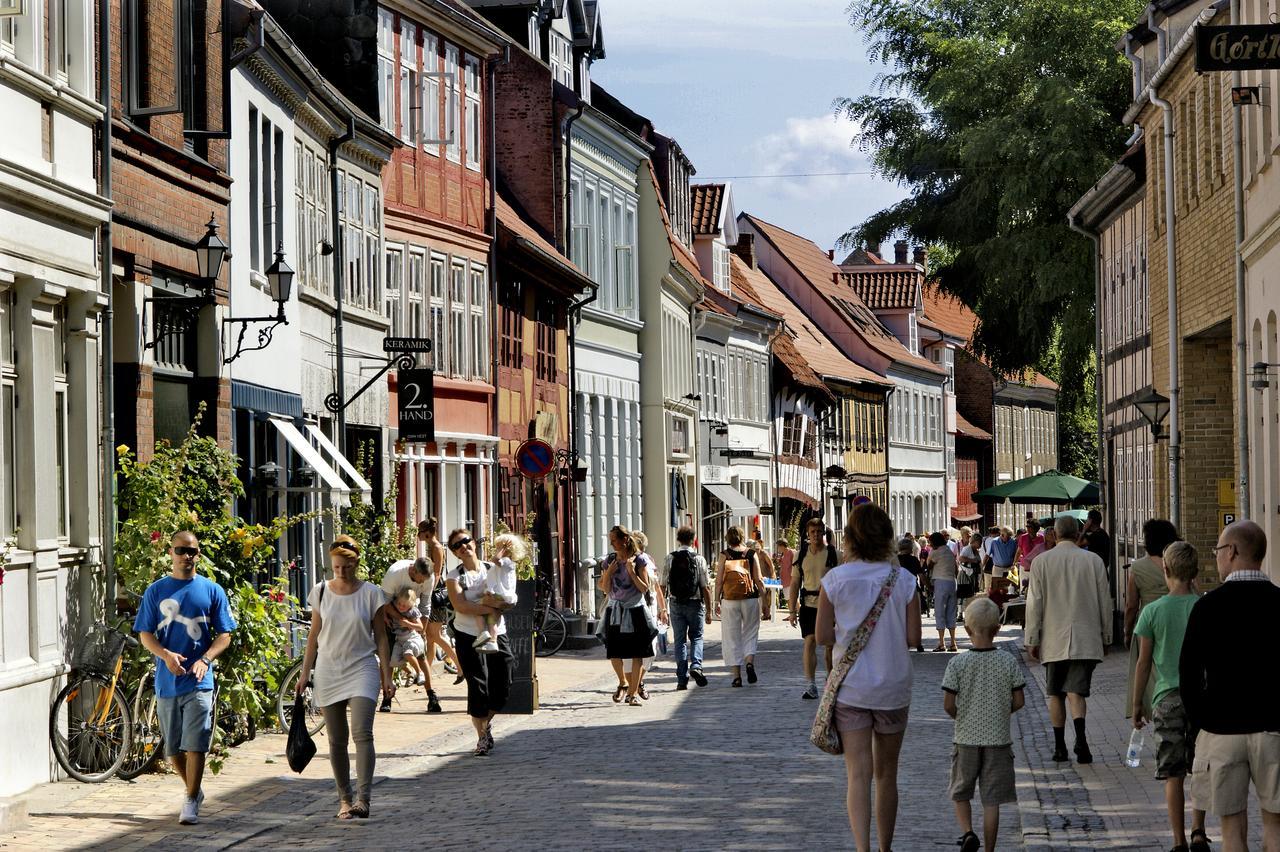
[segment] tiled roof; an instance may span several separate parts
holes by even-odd
[[[923,313],[930,324],[946,334],[963,340],[966,347],[970,341],[977,324],[977,316],[956,297],[943,292],[937,284],[932,284],[925,287],[923,295]]]
[[[992,434],[972,424],[957,411],[956,416],[957,434],[969,438],[980,440],[988,441],[992,440]]]
[[[945,374],[944,370],[926,359],[911,353],[874,315],[851,288],[834,280],[840,271],[827,254],[810,240],[752,216],[744,214],[760,232],[778,251],[846,320],[851,327],[874,349],[884,357],[896,363],[930,373]]]
[[[532,225],[523,219],[501,193],[495,195],[495,212],[499,224],[516,236],[526,239],[551,259],[570,271],[579,275],[583,274],[570,259],[561,254],[559,250],[539,233]]]
[[[795,352],[795,356],[816,375],[843,380],[852,383],[869,383],[893,385],[888,379],[850,360],[840,350],[821,330],[817,328],[796,304],[759,269],[752,269],[738,256],[730,255],[731,280],[734,287],[750,294],[767,310],[784,318],[786,329],[779,339],[786,338]],[[789,352],[779,350],[775,342],[775,352],[800,380],[797,370],[802,366],[798,361],[794,367],[788,360]]]
[[[645,163],[657,201],[670,249],[676,262],[688,272],[694,280],[700,283],[707,288],[714,287],[702,274],[696,258],[679,241],[674,234],[658,180],[651,160],[645,159]]]
[[[720,232],[720,220],[725,191],[725,184],[695,184],[690,187],[692,210],[692,232],[697,235],[712,235]]]
[[[873,310],[914,309],[917,293],[923,282],[923,271],[913,265],[907,266],[882,264],[878,265],[859,265],[842,267],[841,283],[853,288],[863,302]]]

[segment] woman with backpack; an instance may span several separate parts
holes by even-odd
[[[729,527],[725,537],[727,547],[720,555],[717,563],[715,597],[722,622],[722,650],[725,663],[734,673],[733,687],[742,687],[742,670],[745,665],[747,681],[753,684],[758,680],[754,665],[754,657],[757,647],[761,613],[759,599],[763,583],[759,561],[754,551],[744,545],[744,532],[739,526]]]
[[[608,534],[614,550],[597,587],[606,595],[606,607],[597,627],[597,633],[604,641],[607,656],[618,679],[618,685],[613,695],[615,704],[624,700],[630,706],[640,706],[639,691],[644,660],[654,655],[653,640],[658,630],[654,609],[645,603],[652,584],[648,558],[641,553],[633,533],[622,526],[614,526]],[[624,674],[624,660],[631,660],[630,670]]]

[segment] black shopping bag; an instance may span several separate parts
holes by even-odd
[[[287,741],[286,753],[289,766],[294,771],[300,773],[304,770],[316,753],[317,748],[307,728],[307,713],[306,702],[303,696],[299,695],[295,699],[290,728]]]

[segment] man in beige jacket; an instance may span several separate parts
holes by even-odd
[[[1075,730],[1075,751],[1079,764],[1092,763],[1085,732],[1086,699],[1089,695],[1092,671],[1112,640],[1112,602],[1103,560],[1098,555],[1076,546],[1080,525],[1074,518],[1064,515],[1055,521],[1057,544],[1036,558],[1027,595],[1025,641],[1029,654],[1046,666],[1046,691],[1055,740],[1054,761],[1068,761],[1064,735],[1066,705],[1070,708]]]

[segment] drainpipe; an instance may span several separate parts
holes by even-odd
[[[488,58],[486,73],[489,130],[487,158],[488,162],[489,203],[488,229],[491,240],[488,255],[490,294],[489,329],[490,351],[490,374],[495,390],[491,410],[492,434],[500,441],[500,421],[496,387],[499,367],[499,347],[491,344],[500,340],[498,321],[498,238],[496,204],[496,73],[498,53]],[[490,529],[495,529],[496,509],[496,497],[500,492],[500,465],[496,456],[498,443],[495,447],[495,458],[491,468],[489,502]],[[510,61],[510,45],[501,52],[501,60],[504,65]]]
[[[1176,208],[1174,190],[1175,175],[1173,110],[1172,105],[1151,88],[1151,102],[1163,110],[1164,176],[1167,268],[1169,393],[1170,402],[1169,421],[1169,518],[1175,527],[1181,529],[1181,469],[1180,460],[1181,440],[1180,417],[1180,359],[1178,333],[1178,303],[1175,222]]]
[[[350,113],[347,117],[347,128],[343,134],[331,140],[328,147],[331,197],[332,230],[334,245],[333,259],[335,308],[334,327],[336,355],[336,391],[340,403],[345,405],[345,360],[343,331],[344,319],[343,299],[345,254],[339,213],[342,188],[339,184],[338,153],[340,147],[355,138],[355,117]],[[350,457],[350,451],[346,444],[346,420],[345,411],[341,409],[337,412],[337,445],[343,454]]]
[[[1251,518],[1249,442],[1248,383],[1247,360],[1246,273],[1243,251],[1245,236],[1244,185],[1244,149],[1241,107],[1234,107],[1233,113],[1235,250],[1235,290],[1237,417],[1238,517],[1243,520]],[[1232,0],[1230,21],[1234,25],[1240,24],[1239,0]],[[1233,86],[1239,87],[1243,85],[1241,72],[1236,70],[1233,74]]]
[[[105,584],[105,600],[108,604],[116,598],[116,578],[114,562],[114,551],[116,528],[114,382],[113,281],[112,219],[110,215],[100,228],[100,264],[101,286],[107,300],[102,316],[102,331],[100,336],[102,461],[101,479],[99,485],[102,505],[101,534]],[[105,111],[99,140],[100,152],[99,194],[110,202],[112,198],[112,151],[113,85],[111,75],[110,0],[98,0],[98,38],[100,81],[100,99]]]
[[[1142,92],[1144,83],[1145,66],[1143,58],[1133,50],[1133,35],[1127,35],[1124,40],[1124,50],[1126,58],[1131,62],[1133,73],[1133,98],[1136,102]]]
[[[1155,17],[1156,13],[1154,4],[1147,6],[1147,20],[1148,28],[1157,34],[1158,57],[1157,71],[1160,68],[1168,57],[1168,34],[1163,28],[1156,24]]]
[[[576,328],[581,308],[597,298],[598,290],[582,300],[574,303],[566,311],[566,326],[568,335],[569,363],[569,403],[571,460],[575,461],[581,454],[580,440],[581,436],[577,427],[578,419],[578,408],[576,374]],[[567,211],[571,204],[569,193],[572,157],[571,136],[572,125],[585,112],[585,102],[580,102],[575,112],[565,117],[561,124],[560,135],[565,151],[563,181],[565,205],[565,222],[563,238],[564,254],[572,263],[572,246],[573,228]],[[571,540],[576,570],[580,561],[580,543],[577,539],[575,523],[575,535]],[[557,214],[561,207],[558,203],[553,206],[553,215]],[[579,601],[579,610],[585,612],[586,603]],[[588,274],[586,270],[580,270],[584,275]],[[594,598],[590,603],[594,609]]]

